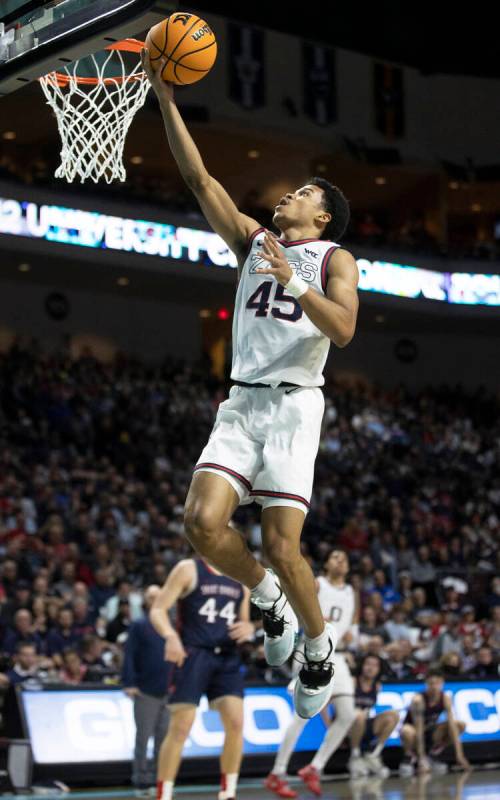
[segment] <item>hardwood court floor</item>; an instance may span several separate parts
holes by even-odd
[[[500,770],[481,770],[468,773],[455,773],[440,777],[430,776],[422,778],[402,779],[398,777],[391,777],[382,781],[373,777],[350,782],[345,776],[336,776],[324,782],[323,789],[323,800],[500,800]],[[50,800],[55,797],[70,800],[129,800],[138,796],[130,789],[115,788],[89,791],[73,791],[68,795],[31,794],[27,795],[1,795],[2,800]],[[176,789],[175,796],[181,800],[200,800],[217,797],[218,785],[181,785]],[[275,796],[265,790],[260,780],[241,780],[238,795],[239,800],[270,800]],[[292,785],[298,790],[300,800],[312,800],[313,796],[292,779]]]

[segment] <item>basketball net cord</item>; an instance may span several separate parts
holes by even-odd
[[[123,160],[123,152],[126,135],[135,113],[144,103],[150,85],[139,61],[130,73],[120,50],[113,48],[100,66],[93,54],[85,58],[93,62],[96,77],[84,78],[77,75],[78,61],[61,71],[49,73],[39,79],[47,101],[56,115],[62,146],[60,154],[61,162],[55,173],[55,177],[64,178],[70,183],[79,176],[81,182],[90,179],[96,183],[103,177],[108,184],[115,180],[123,181],[127,178]],[[104,77],[111,58],[121,66],[121,77]]]

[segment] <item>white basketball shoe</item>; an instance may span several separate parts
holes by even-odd
[[[251,598],[253,603],[260,609],[262,615],[264,634],[264,650],[267,662],[271,666],[279,666],[285,663],[294,651],[299,626],[297,618],[281,586],[278,577],[270,570],[266,570],[271,573],[280,591],[279,597],[273,602],[265,602],[258,599]]]
[[[307,652],[307,647],[304,648],[304,664],[299,673],[294,692],[294,699],[295,709],[298,715],[303,718],[311,718],[320,712],[327,704],[332,694],[334,679],[334,665],[333,658],[337,640],[337,635],[332,625],[325,623],[329,638],[329,649],[327,655],[320,659],[312,659],[313,654]]]

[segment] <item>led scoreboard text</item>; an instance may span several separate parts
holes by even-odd
[[[198,262],[206,254],[210,263],[217,266],[235,268],[237,264],[236,258],[219,236],[211,232],[156,222],[118,217],[101,213],[50,205],[39,205],[33,202],[22,202],[11,199],[0,199],[0,233],[43,239],[52,242],[135,253]]]
[[[21,701],[35,760],[39,763],[73,763],[131,760],[133,752],[135,735],[133,704],[121,689],[85,690],[73,689],[52,691],[39,689],[21,691]],[[245,690],[244,705],[244,751],[245,755],[275,753],[293,716],[292,698],[285,687],[250,687]],[[449,682],[445,688],[451,697],[456,717],[465,723],[464,742],[500,742],[500,681],[480,682],[474,684],[470,682]],[[219,755],[224,733],[218,715],[209,709],[207,699],[203,698],[197,710],[195,721],[183,752],[184,758]],[[377,698],[376,713],[391,709],[398,711],[401,722],[388,741],[388,747],[400,744],[399,730],[414,693],[423,689],[422,684],[387,684],[382,686]],[[297,743],[298,751],[317,750],[326,731],[319,715],[307,723]]]
[[[96,212],[0,197],[0,233],[98,249],[136,253],[145,256],[154,256],[234,269],[237,265],[236,256],[216,233],[198,229],[139,219],[127,218]],[[357,261],[360,273],[359,290],[407,298],[421,298],[456,304],[500,306],[500,275],[492,274],[435,271],[389,262],[359,258]]]

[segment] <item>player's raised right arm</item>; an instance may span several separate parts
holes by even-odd
[[[252,233],[260,227],[259,223],[246,215],[241,213],[227,192],[218,181],[209,174],[203,162],[201,155],[186,126],[175,103],[172,84],[164,81],[160,76],[163,66],[161,61],[158,71],[154,71],[151,66],[147,49],[141,52],[142,63],[159,101],[168,140],[172,154],[186,183],[195,195],[206,218],[213,230],[222,237],[230,249],[238,256],[245,251],[248,239]]]

